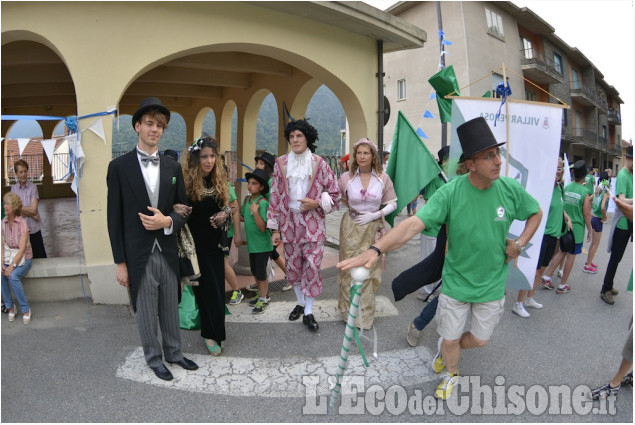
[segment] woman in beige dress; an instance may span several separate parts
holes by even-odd
[[[397,199],[391,179],[383,171],[377,147],[372,141],[364,138],[354,144],[350,166],[350,171],[343,173],[338,182],[343,201],[348,205],[348,212],[343,215],[340,230],[340,240],[339,255],[340,261],[359,255],[368,249],[385,228],[384,216],[395,210]],[[374,268],[370,270],[370,277],[362,285],[360,311],[355,323],[358,328],[369,329],[373,326],[375,311],[375,299],[381,280],[382,267],[378,261]],[[351,272],[339,270],[340,292],[338,307],[344,321],[347,321],[350,302]]]

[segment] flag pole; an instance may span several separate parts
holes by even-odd
[[[505,112],[506,134],[506,163],[505,176],[509,176],[509,159],[510,145],[509,136],[510,132],[509,107],[509,102],[505,102],[505,106],[506,110]],[[506,87],[508,87],[508,83],[506,73],[506,67],[504,63],[502,65],[503,79],[504,89],[506,94]]]

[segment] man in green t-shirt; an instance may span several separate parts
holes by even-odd
[[[609,238],[609,243],[608,248],[611,254],[601,291],[601,298],[610,305],[614,303],[613,295],[617,295],[617,290],[613,289],[613,282],[618,265],[622,258],[629,240],[632,236],[633,228],[633,222],[615,211],[612,234]],[[624,166],[618,173],[616,181],[616,194],[619,199],[629,204],[633,204],[633,147],[629,146],[626,153]]]
[[[448,248],[443,269],[443,284],[437,310],[439,341],[439,352],[435,358],[433,368],[438,373],[448,368],[435,393],[437,398],[447,399],[458,381],[458,364],[461,350],[486,346],[489,339],[503,312],[505,285],[508,269],[507,263],[518,257],[539,226],[542,215],[538,202],[513,178],[500,177],[501,161],[499,146],[484,118],[480,117],[466,122],[456,129],[463,152],[460,162],[465,162],[469,173],[455,178],[439,188],[429,201],[414,217],[406,219],[359,256],[338,263],[337,267],[346,270],[360,265],[370,269],[383,252],[397,249],[425,229],[435,234],[444,223],[448,225]],[[513,220],[526,221],[525,228],[517,240],[506,238]],[[469,317],[472,321],[470,330],[463,332]]]

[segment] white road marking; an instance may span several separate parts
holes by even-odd
[[[253,306],[250,306],[248,300],[243,300],[240,305],[228,306],[231,314],[225,317],[225,322],[238,323],[289,323],[288,317],[290,313],[296,305],[296,302],[286,301],[276,301],[274,296],[265,312],[259,315],[252,314]],[[325,321],[342,321],[340,313],[337,307],[338,299],[326,299],[322,300],[318,299],[313,305],[313,313],[318,323]],[[398,316],[398,311],[386,296],[376,296],[376,312],[375,317]]]
[[[329,378],[336,373],[339,356],[323,357],[310,359],[303,357],[269,358],[215,357],[197,354],[185,354],[199,365],[199,369],[195,371],[187,371],[177,366],[166,364],[176,378],[172,381],[163,381],[156,377],[145,362],[142,349],[138,347],[127,356],[123,364],[117,369],[116,376],[122,378],[148,384],[181,390],[212,394],[254,397],[305,397],[307,390],[302,380],[302,376],[319,376],[318,395],[330,395]],[[408,348],[379,353],[377,360],[368,355],[370,366],[366,369],[359,354],[350,356],[345,376],[364,376],[366,388],[376,383],[386,389],[392,385],[413,386],[425,382],[440,379],[431,369],[433,356],[427,348],[421,346],[414,348]],[[351,351],[356,350],[354,345]]]

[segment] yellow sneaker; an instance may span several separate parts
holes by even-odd
[[[441,354],[441,347],[443,338],[441,336],[438,340],[438,350],[436,356],[434,357],[433,364],[433,369],[435,373],[439,373],[442,372],[445,367],[445,364],[443,358]]]
[[[435,397],[443,400],[447,400],[451,396],[454,386],[458,383],[459,377],[458,370],[456,374],[452,374],[448,372],[444,373],[441,382],[438,386],[435,392]]]

